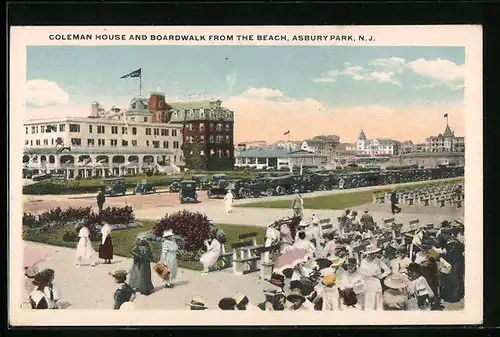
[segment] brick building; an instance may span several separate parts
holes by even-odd
[[[198,157],[201,162],[201,169],[208,170],[231,170],[234,166],[234,112],[222,106],[221,100],[209,100],[178,102],[173,103],[166,102],[164,94],[160,93],[152,93],[150,97],[150,108],[153,114],[153,120],[157,122],[166,122],[183,125],[183,144],[184,148],[196,148],[191,144],[198,143],[199,153],[191,153],[194,151],[190,151],[184,155]],[[185,158],[186,163],[189,163],[189,158]]]

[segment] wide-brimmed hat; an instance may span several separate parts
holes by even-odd
[[[337,283],[337,278],[335,274],[326,274],[322,279],[322,283],[326,286],[335,286]]]
[[[406,275],[402,274],[393,274],[389,276],[384,280],[384,284],[388,287],[394,289],[401,289],[406,288],[409,282],[409,281]]]
[[[304,221],[302,220],[300,221],[298,226],[302,228],[306,227],[309,225]]]
[[[426,224],[425,227],[425,229],[433,229],[434,228],[434,224]]]
[[[121,270],[115,270],[109,273],[109,274],[115,278],[122,279],[126,279],[128,272],[120,269]]]
[[[233,298],[227,297],[221,299],[218,304],[219,308],[223,310],[233,310],[234,308],[237,304],[236,300]]]
[[[163,233],[162,237],[169,237],[174,235],[173,231],[170,228],[169,230],[165,230]]]
[[[381,248],[380,248],[375,245],[371,244],[366,247],[365,254],[367,255],[379,252],[381,251]]]
[[[292,302],[299,300],[305,301],[305,297],[302,295],[302,291],[300,289],[296,288],[293,288],[290,293],[286,296],[286,300]]]
[[[200,296],[194,296],[190,302],[186,304],[188,305],[188,306],[201,309],[207,309],[207,307],[205,305],[205,299]]]
[[[344,261],[345,260],[339,257],[337,257],[332,260],[331,261],[331,267],[337,267],[341,265]]]

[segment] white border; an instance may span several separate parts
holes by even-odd
[[[478,26],[297,26],[279,27],[275,26],[193,27],[178,26],[164,27],[143,26],[139,27],[47,27],[12,27],[10,37],[10,89],[10,179],[9,286],[9,312],[10,324],[14,326],[88,325],[107,326],[155,325],[168,326],[199,325],[342,325],[477,324],[482,323],[483,307],[483,258],[482,171],[482,28]],[[23,275],[22,267],[17,263],[23,252],[21,222],[22,213],[21,168],[23,143],[21,130],[24,109],[26,69],[26,47],[32,45],[45,46],[76,45],[192,45],[355,45],[380,46],[465,46],[465,137],[466,141],[465,202],[466,243],[465,306],[464,311],[438,312],[312,312],[246,312],[190,311],[188,315],[182,311],[142,311],[85,310],[31,311],[21,310],[19,306]],[[304,42],[235,41],[227,43],[208,41],[201,43],[192,42],[144,41],[52,41],[47,37],[52,33],[103,34],[181,34],[208,35],[226,34],[241,35],[271,34],[302,35],[370,35],[376,37],[374,42],[330,42],[326,43]]]

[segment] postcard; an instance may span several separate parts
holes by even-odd
[[[106,27],[11,27],[10,53],[10,126],[9,319],[12,326],[77,326],[367,325],[480,324],[482,320],[482,31],[480,26],[435,26],[362,26]]]

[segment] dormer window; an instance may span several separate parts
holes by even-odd
[[[205,114],[204,109],[200,109],[199,112],[199,114],[200,118],[204,118],[205,116]]]

